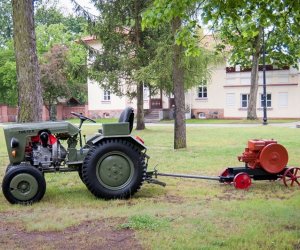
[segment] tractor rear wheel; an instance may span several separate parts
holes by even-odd
[[[35,202],[40,201],[43,197],[45,193],[46,189],[46,184],[45,179],[43,175],[39,170],[32,166],[28,164],[20,164],[9,169],[5,175],[2,184],[2,190],[5,197],[10,203],[15,204],[31,204]]]
[[[128,198],[138,191],[146,177],[146,170],[145,157],[141,150],[133,144],[125,140],[117,139],[110,139],[112,140],[102,141],[91,149],[84,160],[82,167],[82,173],[83,181],[91,192],[97,197],[107,199]]]
[[[83,178],[82,170],[82,166],[81,165],[78,169],[78,174],[82,182],[85,184]]]

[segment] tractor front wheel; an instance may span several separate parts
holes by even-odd
[[[22,164],[9,169],[5,175],[2,184],[2,190],[5,197],[10,203],[15,204],[30,204],[41,200],[45,194],[46,188],[46,184],[45,179],[43,175],[39,170],[28,164]]]
[[[88,153],[83,163],[82,170],[82,174],[83,180],[87,187],[96,197],[105,199],[128,198],[134,194],[141,186],[146,176],[146,170],[145,157],[141,150],[133,144],[125,140],[119,139],[112,139],[110,140],[104,141],[93,147]]]

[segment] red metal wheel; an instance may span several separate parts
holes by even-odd
[[[300,186],[300,168],[298,167],[291,167],[286,170],[282,178],[283,178],[283,182],[285,186],[294,186],[294,184]]]
[[[251,179],[249,175],[246,173],[242,172],[240,173],[239,173],[235,176],[233,181],[235,188],[240,189],[248,189],[251,185]]]

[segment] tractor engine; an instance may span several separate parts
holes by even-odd
[[[238,160],[246,163],[246,166],[253,169],[258,168],[262,168],[269,173],[275,174],[281,172],[285,168],[288,161],[288,154],[287,150],[283,146],[279,144],[274,140],[260,140],[254,139],[248,141],[248,146],[242,154],[241,156],[238,156]]]
[[[30,137],[30,141],[28,143],[26,147],[26,159],[30,161],[32,165],[37,167],[48,168],[51,166],[60,166],[62,161],[66,158],[67,152],[64,147],[60,144],[59,140],[52,134],[46,131],[44,131],[38,134],[40,135]]]

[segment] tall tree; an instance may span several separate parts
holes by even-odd
[[[11,39],[12,37],[13,32],[12,31],[12,7],[10,1],[1,1],[0,4],[0,48],[5,46],[5,43]]]
[[[78,17],[71,15],[73,14],[66,15],[65,16],[58,6],[56,2],[55,2],[51,5],[47,4],[47,2],[43,2],[39,3],[36,7],[35,16],[35,25],[37,26],[44,25],[48,26],[56,24],[61,24],[65,26],[69,33],[74,34],[72,35],[77,34],[84,33],[87,27],[87,23],[85,19],[82,17]]]
[[[165,94],[173,94],[173,54],[174,38],[172,34],[171,24],[159,28],[159,36],[156,41],[154,55],[149,64],[136,72],[137,77],[143,81],[151,82],[151,92],[157,93],[158,90],[163,90]],[[183,59],[181,63],[184,70],[183,78],[185,91],[199,85],[204,80],[209,80],[211,73],[211,68],[215,65],[221,62],[223,63],[224,59],[217,54],[217,56],[214,49],[209,50],[201,47],[199,47],[200,54],[197,56],[188,56],[184,53]],[[200,28],[197,32],[200,39],[205,39],[203,32]]]
[[[18,101],[18,122],[37,121],[42,120],[42,105],[43,107],[42,90],[40,80],[38,60],[36,50],[36,41],[33,14],[33,0],[12,0],[13,14],[14,44],[16,61],[17,77],[19,94]]]
[[[174,95],[175,109],[175,120],[174,139],[175,137],[174,144],[174,149],[185,148],[187,144],[186,143],[186,135],[185,112],[185,102],[184,79],[184,75],[183,62],[182,64],[183,58],[183,48],[182,44],[173,43],[173,70],[172,75]],[[173,37],[175,37],[182,24],[182,18],[179,16],[174,16],[171,21],[172,31]]]
[[[130,98],[137,97],[137,125],[136,129],[140,130],[145,128],[144,117],[144,112],[143,103],[144,105],[143,91],[145,82],[137,77],[137,72],[142,68],[149,64],[154,47],[154,39],[158,35],[150,30],[142,31],[141,24],[141,14],[147,5],[147,0],[131,0],[129,1],[117,0],[111,1],[96,1],[100,14],[99,22],[97,22],[93,33],[100,39],[102,47],[93,65],[92,70],[91,77],[98,81],[103,88],[109,88],[111,91],[120,95],[128,95]]]
[[[16,67],[15,58],[12,41],[8,41],[10,42],[5,43],[3,47],[4,48],[0,48],[0,103],[2,104],[6,104],[14,106],[17,104],[17,86]]]
[[[43,60],[40,67],[41,71],[41,80],[43,92],[43,97],[44,101],[47,106],[49,113],[50,120],[56,120],[56,111],[55,107],[59,100],[59,98],[66,98],[70,96],[70,89],[68,83],[68,76],[66,71],[67,65],[67,47],[58,45],[52,47],[50,51],[43,56]]]
[[[184,53],[189,56],[199,55],[199,51],[197,49],[197,39],[192,35],[196,35],[194,30],[196,22],[191,20],[190,17],[195,7],[195,1],[167,0],[154,0],[153,4],[143,15],[143,23],[144,27],[157,27],[167,23],[171,23],[173,38],[173,74],[172,72],[173,80],[173,86],[175,105],[174,138],[174,149],[186,148],[186,135],[185,112],[184,77],[183,59]]]
[[[37,6],[35,14],[35,24],[38,25],[48,25],[62,23],[64,20],[64,16],[59,10],[56,5],[48,6],[44,3],[42,3]]]
[[[221,38],[225,44],[230,45],[232,49],[231,54],[231,63],[235,65],[239,64],[243,67],[251,67],[250,93],[247,116],[248,119],[257,119],[256,107],[258,87],[258,76],[259,64],[261,64],[262,48],[263,38],[264,38],[267,52],[266,63],[281,66],[296,66],[300,55],[299,33],[300,5],[300,1],[279,1],[267,0],[263,1],[257,0],[242,0],[238,1],[232,0],[227,1],[215,0],[206,1],[203,10],[204,21],[209,24],[214,31],[219,33]]]

